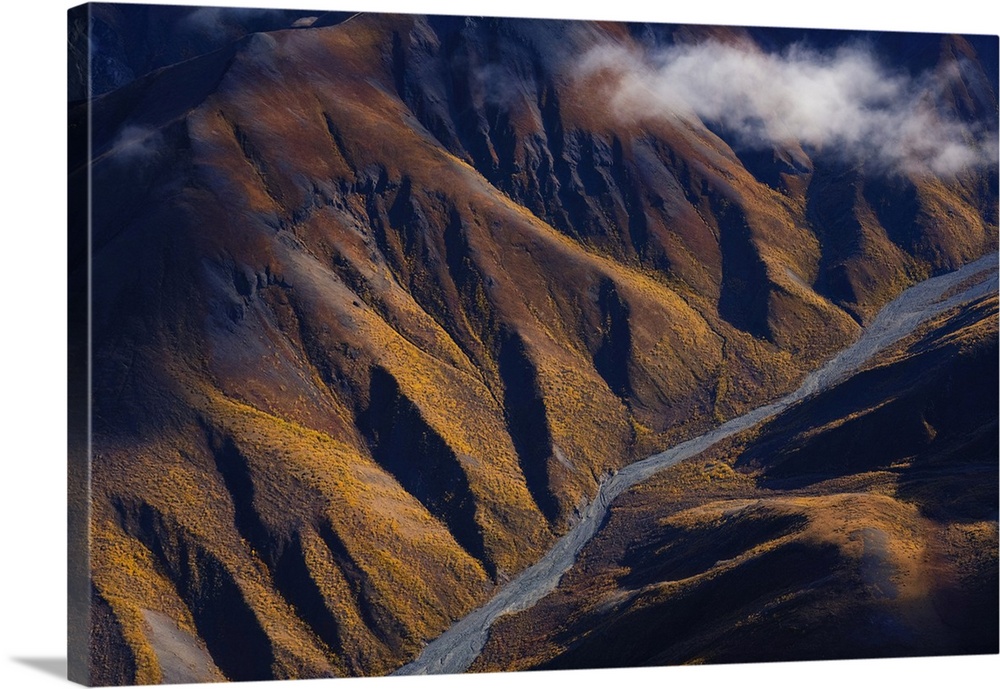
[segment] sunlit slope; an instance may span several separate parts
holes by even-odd
[[[388,673],[544,551],[607,472],[790,389],[806,370],[852,339],[874,309],[915,279],[984,253],[995,241],[994,171],[955,180],[898,180],[902,194],[914,194],[912,234],[890,225],[893,211],[869,212],[871,191],[836,219],[816,204],[864,185],[812,164],[771,185],[710,128],[651,122],[626,123],[589,104],[600,89],[566,73],[567,54],[592,42],[636,42],[622,26],[366,15],[332,26],[253,34],[227,47],[153,72],[94,101],[94,595],[102,633],[93,653],[116,664],[118,681],[180,680],[177,657],[193,658],[196,679],[246,679]],[[857,222],[865,240],[842,246],[838,227]],[[836,271],[844,272],[848,292],[829,286]]]
[[[589,667],[997,652],[997,303],[994,297],[946,315],[854,377],[781,415],[760,429],[633,489],[616,504],[608,522],[555,593],[533,609],[500,622],[474,669]]]

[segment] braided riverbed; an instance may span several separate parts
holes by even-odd
[[[926,280],[908,289],[883,308],[855,343],[843,350],[819,369],[808,375],[798,389],[782,398],[732,419],[704,434],[629,465],[601,482],[597,495],[581,512],[579,521],[537,562],[501,588],[490,601],[458,621],[424,648],[420,656],[394,673],[398,675],[459,673],[467,670],[481,652],[494,622],[502,615],[528,609],[557,587],[561,578],[574,564],[581,549],[598,531],[613,500],[630,487],[669,467],[700,454],[725,438],[754,427],[807,397],[831,387],[862,367],[877,353],[910,334],[922,323],[952,308],[998,291],[998,256],[992,253],[951,273]]]

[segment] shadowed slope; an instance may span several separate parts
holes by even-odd
[[[566,668],[997,652],[997,440],[996,421],[997,301],[994,295],[944,315],[840,385],[800,403],[764,426],[636,487],[617,502],[607,523],[554,593],[530,610],[499,622],[474,669]]]
[[[164,678],[148,610],[201,639],[219,670],[231,679],[386,673],[395,668],[545,551],[593,494],[600,476],[790,390],[808,370],[856,336],[859,320],[919,276],[963,262],[992,246],[997,231],[988,214],[991,177],[914,183],[920,238],[891,237],[911,271],[866,274],[870,289],[827,290],[822,271],[839,260],[825,206],[812,210],[807,174],[784,191],[766,186],[712,131],[660,122],[624,123],[590,104],[600,89],[568,77],[565,57],[600,40],[633,44],[626,27],[605,24],[362,15],[339,25],[252,34],[218,50],[158,71],[94,100],[94,428],[94,577],[109,656],[124,666],[114,676],[152,683]],[[242,668],[221,642],[236,621],[258,653]],[[217,599],[198,586],[214,581]]]

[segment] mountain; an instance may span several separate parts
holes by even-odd
[[[251,33],[336,24],[349,17],[352,13],[326,11],[314,12],[259,8],[233,8],[93,3],[84,11],[72,11],[69,20],[69,101],[76,101],[113,91],[152,71],[220,49]]]
[[[957,172],[912,167],[912,140],[857,161],[810,138],[761,141],[725,118],[669,117],[639,107],[608,56],[667,55],[674,49],[790,55],[799,38],[786,30],[363,14],[277,30],[232,13],[209,41],[121,31],[113,55],[128,54],[129,78],[106,79],[108,91],[69,108],[71,144],[70,190],[90,190],[91,243],[70,241],[70,287],[79,296],[90,281],[92,445],[89,506],[91,678],[116,683],[386,674],[545,552],[608,473],[795,388],[805,373],[856,337],[880,306],[911,283],[996,250],[997,165],[974,159]],[[964,160],[996,132],[995,39],[971,37],[867,35],[900,81],[942,83],[920,110],[949,136],[934,154]],[[90,5],[89,28],[119,16],[118,6]],[[171,9],[169,26],[184,26],[189,17]],[[283,27],[313,13],[269,19]]]
[[[997,497],[997,298],[993,296],[950,311],[878,357],[868,368],[762,426],[632,489],[617,502],[606,524],[553,594],[528,611],[500,620],[473,670],[543,669],[721,662],[745,662],[996,653],[998,636]]]

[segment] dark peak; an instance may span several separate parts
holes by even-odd
[[[87,17],[71,27],[70,42],[79,41],[89,31],[99,49],[95,54],[91,83],[91,97],[118,89],[158,69],[203,55],[225,47],[249,34],[293,27],[297,21],[317,13],[305,11],[253,8],[166,6],[114,3],[93,3],[87,6]],[[73,100],[85,97],[85,85],[71,74],[69,99]],[[323,17],[327,24],[335,22],[343,13],[329,13]]]

